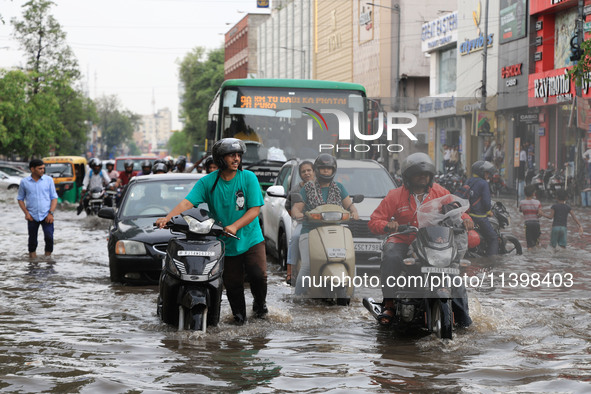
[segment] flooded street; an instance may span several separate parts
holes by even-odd
[[[535,289],[511,288],[507,282],[504,287],[473,289],[469,290],[473,326],[456,332],[452,341],[438,339],[433,336],[397,337],[379,326],[361,304],[362,296],[382,297],[379,289],[358,289],[350,307],[329,306],[321,303],[295,302],[276,265],[269,263],[268,318],[264,321],[252,319],[243,328],[232,325],[230,309],[224,294],[221,324],[204,335],[190,332],[178,332],[160,322],[156,314],[157,286],[136,287],[110,284],[106,243],[108,221],[76,214],[74,207],[59,206],[56,213],[55,250],[51,260],[28,261],[25,219],[15,200],[16,193],[4,191],[0,193],[0,210],[3,220],[0,237],[0,392],[290,392],[383,392],[398,391],[427,392],[590,392],[591,388],[591,209],[574,209],[586,231],[581,238],[569,218],[569,249],[556,253],[546,248],[499,260],[492,270],[498,279],[503,271],[508,281],[510,273],[573,274],[573,287]],[[512,215],[512,231],[525,245],[522,215],[517,213],[514,201],[503,200]],[[551,221],[542,219],[542,243],[545,247],[549,242]],[[43,254],[42,235],[37,253]],[[248,294],[247,304],[252,305],[252,297]]]

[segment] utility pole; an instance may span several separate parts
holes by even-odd
[[[483,111],[486,111],[486,101],[487,93],[486,89],[487,81],[487,55],[488,49],[487,51],[488,45],[488,11],[489,1],[485,0],[484,26],[484,33],[483,31],[484,39],[484,44],[482,56],[483,56],[483,64],[482,85],[481,92],[482,96],[480,109]]]

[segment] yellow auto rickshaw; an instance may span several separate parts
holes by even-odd
[[[66,201],[71,203],[75,203],[79,200],[85,174],[86,170],[87,162],[85,158],[80,156],[56,156],[43,158],[46,170],[45,174],[53,178],[57,193],[59,198],[58,202]]]

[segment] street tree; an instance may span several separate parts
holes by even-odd
[[[106,148],[104,153],[108,155],[116,155],[121,146],[132,142],[133,133],[139,121],[140,117],[126,109],[122,109],[118,99],[115,95],[99,97],[96,101],[98,119],[98,126],[101,131],[101,135],[102,141]]]
[[[184,87],[183,101],[181,109],[181,115],[185,120],[184,130],[190,146],[197,143],[203,143],[205,136],[207,124],[208,109],[211,102],[224,79],[224,49],[222,48],[210,51],[207,56],[204,47],[196,47],[184,57],[180,64],[179,71],[180,80]]]
[[[182,155],[187,156],[191,153],[191,148],[194,144],[189,143],[189,140],[185,131],[174,131],[168,141],[167,146],[169,152],[174,156],[178,156]]]
[[[25,159],[36,157],[46,156],[49,152],[51,147],[55,145],[55,135],[65,134],[65,129],[59,118],[60,109],[57,97],[50,92],[40,92],[35,95],[29,96],[27,86],[33,76],[19,70],[0,72],[0,153],[10,156],[18,155]]]

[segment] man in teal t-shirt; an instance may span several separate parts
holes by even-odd
[[[200,179],[186,197],[164,218],[158,219],[156,223],[162,228],[173,217],[201,203],[207,203],[212,217],[221,222],[227,232],[235,235],[240,239],[224,238],[226,252],[223,279],[228,299],[236,322],[242,325],[246,320],[246,307],[244,295],[244,273],[248,275],[253,299],[253,310],[256,317],[263,317],[267,314],[266,299],[267,287],[266,264],[266,253],[263,234],[258,220],[260,208],[264,203],[259,183],[254,173],[247,170],[242,170],[241,161],[242,155],[247,149],[241,140],[233,138],[226,138],[215,143],[212,149],[212,155],[219,169]]]

